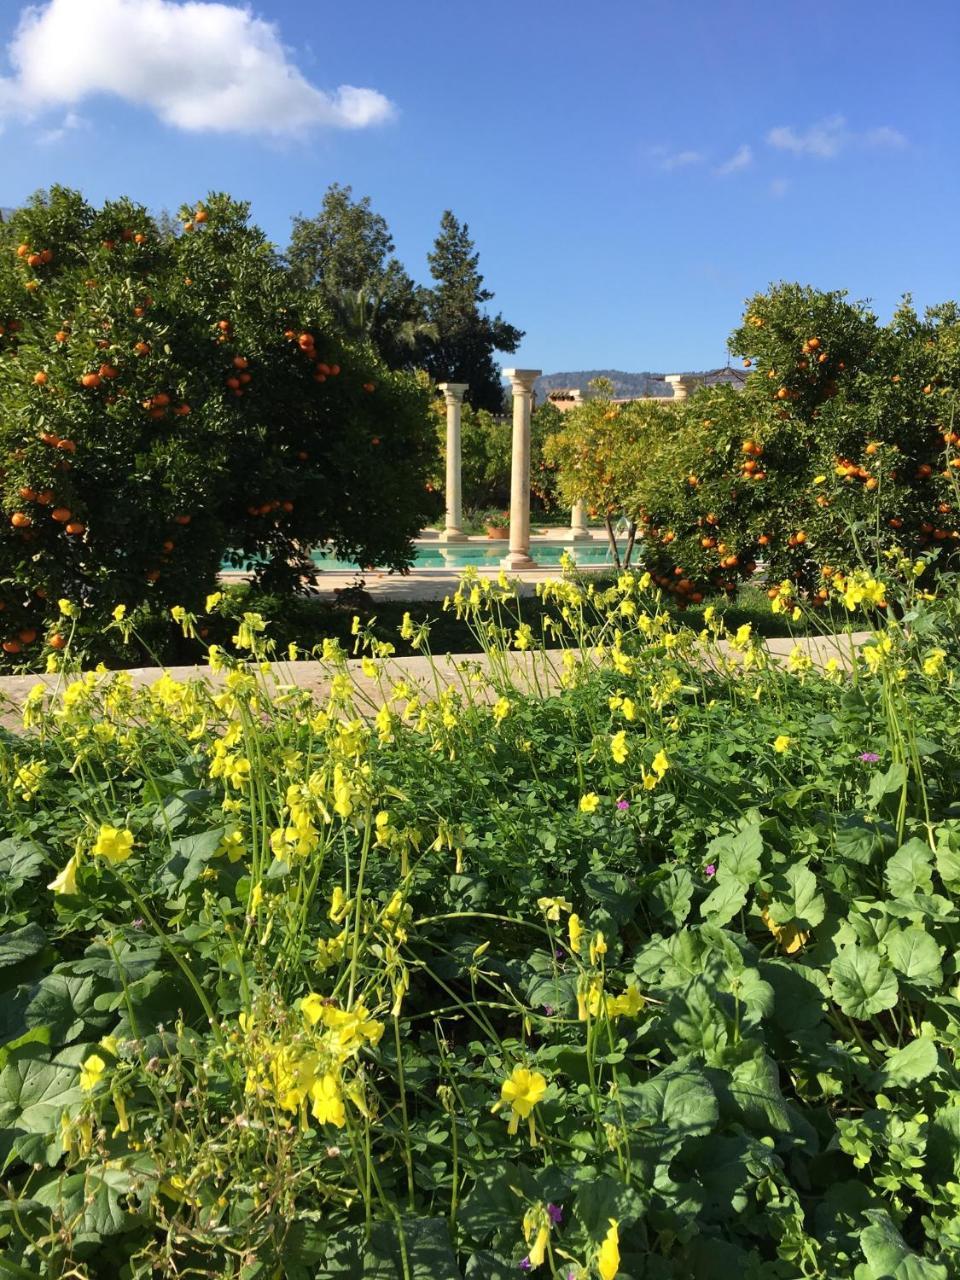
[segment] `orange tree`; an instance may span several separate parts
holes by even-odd
[[[613,557],[618,566],[629,564],[637,527],[647,523],[647,512],[642,502],[636,502],[635,481],[654,442],[670,429],[670,409],[651,402],[614,403],[610,395],[611,385],[601,378],[591,384],[593,397],[564,412],[559,424],[544,443],[544,458],[553,469],[556,493],[567,506],[583,500],[591,516],[604,518]],[[617,543],[614,526],[618,517],[626,516],[629,526],[627,547],[622,555]]]
[[[412,560],[412,538],[433,509],[424,484],[435,454],[426,390],[413,376],[387,372],[367,347],[345,342],[307,296],[297,291],[243,205],[220,194],[182,210],[183,235],[163,237],[144,209],[122,199],[95,210],[73,191],[54,189],[14,215],[0,263],[0,628],[5,653],[17,656],[46,640],[62,644],[57,601],[66,597],[92,625],[100,625],[113,607],[195,605],[212,585],[223,562],[250,564],[263,584],[292,586],[314,573],[311,549],[329,543],[344,558],[402,568]]]
[[[905,304],[885,327],[863,306],[849,303],[841,293],[824,293],[794,285],[780,285],[753,299],[730,344],[751,370],[742,393],[723,387],[704,390],[663,412],[660,429],[639,439],[624,462],[624,476],[612,498],[640,526],[645,564],[680,601],[698,599],[711,590],[732,591],[764,559],[771,582],[791,581],[815,602],[826,600],[834,570],[881,564],[884,551],[896,545],[912,555],[939,549],[938,563],[945,566],[956,556],[960,537],[955,420],[960,326],[953,304],[931,310],[922,320]]]

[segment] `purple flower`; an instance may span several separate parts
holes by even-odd
[[[617,801],[617,809],[621,811],[627,811],[630,807],[630,803],[625,799],[621,799]]]
[[[705,868],[704,874],[709,878],[713,877],[716,873],[716,866],[713,864],[708,864]]]
[[[559,947],[554,949],[554,958],[556,962],[562,962],[566,957],[566,953],[564,949]]]
[[[137,917],[132,922],[132,927],[137,930],[141,930],[145,927],[145,922],[143,918]]]
[[[544,1006],[544,1012],[546,1016],[551,1017],[554,1015],[555,1011],[554,1007],[548,1004]]]
[[[519,1265],[520,1269],[524,1271],[529,1271],[532,1269],[532,1265],[528,1257],[522,1260]]]
[[[563,1219],[562,1208],[552,1203],[548,1203],[546,1209],[553,1225],[560,1225]]]
[[[878,753],[867,751],[869,752],[863,752],[859,757],[860,761],[864,763],[875,763],[879,761],[880,757]]]

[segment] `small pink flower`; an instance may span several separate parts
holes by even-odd
[[[716,873],[716,866],[713,864],[708,864],[705,868],[705,874],[707,878],[713,877]]]
[[[630,807],[630,803],[625,799],[621,799],[617,801],[617,809],[621,811],[627,811]]]

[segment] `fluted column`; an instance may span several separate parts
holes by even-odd
[[[447,425],[446,436],[445,528],[439,539],[444,542],[459,542],[468,540],[462,530],[461,419],[463,396],[469,384],[449,383],[438,384],[445,397]]]
[[[512,570],[534,567],[535,563],[530,554],[530,485],[531,417],[534,380],[541,374],[540,370],[507,369],[504,374],[511,382],[513,398],[513,418],[509,552],[501,561],[502,568]]]

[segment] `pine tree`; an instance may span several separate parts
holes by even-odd
[[[469,227],[448,210],[442,216],[440,230],[428,259],[432,277],[437,282],[427,297],[426,311],[437,332],[436,340],[427,345],[425,365],[436,381],[465,382],[469,384],[468,399],[475,408],[485,408],[496,414],[502,411],[503,394],[499,371],[493,357],[494,351],[513,352],[519,345],[524,333],[505,321],[500,314],[491,317],[482,307],[495,296],[483,284],[483,277],[478,270],[479,256],[469,235]]]

